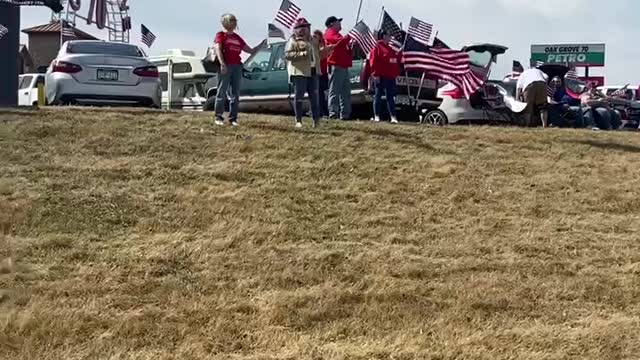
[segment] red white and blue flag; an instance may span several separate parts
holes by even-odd
[[[68,22],[62,20],[61,25],[61,35],[63,39],[76,38],[75,30],[74,29]]]
[[[156,40],[156,36],[143,24],[141,26],[141,42],[146,45],[150,48]]]
[[[407,32],[411,36],[417,41],[425,45],[429,46],[433,46],[435,39],[436,32],[434,30],[434,26],[431,24],[425,22],[414,17],[412,17]]]
[[[484,80],[476,75],[472,70],[470,66],[470,58],[468,53],[461,51],[439,48],[432,48],[427,51],[405,51],[403,61],[407,70],[422,71],[428,74],[444,80],[448,81],[461,90],[467,99],[483,85]]]
[[[373,34],[368,26],[361,20],[349,33],[353,40],[358,44],[365,54],[369,54],[375,47],[377,42]]]
[[[283,25],[287,29],[292,29],[301,12],[301,8],[296,5],[292,2],[288,0],[283,0],[283,1],[276,15],[275,20],[278,23]]]

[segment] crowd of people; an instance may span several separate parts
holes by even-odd
[[[342,19],[331,15],[325,22],[325,31],[316,30],[312,32],[310,23],[304,18],[297,19],[293,27],[293,33],[286,45],[285,56],[289,78],[294,90],[295,127],[301,127],[304,114],[305,95],[308,95],[314,127],[318,126],[322,118],[351,120],[351,83],[349,70],[352,66],[353,53],[352,40],[349,35],[342,35]],[[221,19],[222,30],[215,35],[214,47],[220,66],[219,81],[215,108],[216,124],[224,125],[224,105],[228,99],[230,108],[228,120],[233,126],[238,126],[239,89],[241,85],[242,67],[240,58],[243,51],[252,54],[266,45],[266,41],[253,48],[249,47],[246,43],[236,32],[238,21],[233,14],[224,14]],[[378,42],[370,54],[367,67],[375,88],[375,94],[373,107],[375,121],[380,121],[383,104],[382,100],[385,96],[391,123],[397,123],[394,100],[396,92],[396,79],[400,73],[400,55],[390,46],[391,36],[380,30],[377,35]]]
[[[625,122],[622,118],[622,112],[611,105],[617,100],[598,92],[596,84],[588,83],[586,91],[578,97],[570,96],[562,79],[557,76],[549,80],[547,75],[541,70],[532,66],[532,68],[524,71],[518,79],[517,88],[517,99],[527,103],[526,116],[526,124],[530,126],[536,124],[538,116],[544,128],[551,126],[558,127],[590,128],[594,130],[616,130],[625,127]]]

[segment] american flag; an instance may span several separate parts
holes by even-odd
[[[381,29],[391,36],[392,38],[390,45],[394,50],[398,51],[402,49],[404,36],[403,32],[399,26],[385,10],[383,14],[383,19]]]
[[[143,23],[141,26],[141,42],[150,47],[152,46],[156,39],[156,37]]]
[[[435,33],[433,27],[433,25],[420,20],[412,16],[408,29],[408,34],[416,40],[421,43],[428,46],[433,46],[435,39]]]
[[[516,61],[514,60],[512,64],[512,76],[515,78],[519,77],[524,71],[524,68],[522,64],[518,61]]]
[[[369,54],[373,50],[376,45],[376,39],[372,33],[369,27],[361,20],[349,33],[349,34],[361,48],[365,54]]]
[[[63,39],[66,38],[76,38],[76,36],[75,32],[73,28],[68,22],[62,20],[61,25],[61,35]]]
[[[301,12],[301,8],[296,5],[288,0],[283,0],[283,1],[275,17],[275,21],[283,25],[287,29],[292,29]]]
[[[286,37],[284,31],[275,25],[269,22],[268,27],[268,37],[271,38],[277,38],[286,39]]]
[[[630,84],[628,84],[615,91],[609,96],[613,97],[622,97],[626,96],[626,93],[628,88]]]
[[[7,27],[1,24],[0,25],[0,39],[4,37],[5,35],[9,33],[9,31]]]
[[[480,78],[471,70],[469,54],[465,52],[455,50],[438,48],[431,48],[428,52],[420,51],[406,51],[404,54],[404,62],[406,70],[412,70],[423,71],[429,74],[450,82],[457,87],[462,90],[467,99],[483,85],[484,81]]]
[[[124,31],[128,31],[132,29],[132,24],[131,17],[129,16],[125,16],[123,17],[122,18],[122,27]]]
[[[571,66],[565,76],[566,79],[571,80],[579,80],[579,78],[575,66]]]
[[[510,80],[514,80],[519,79],[520,75],[524,72],[524,68],[520,62],[514,60],[512,64],[512,72],[506,76],[505,77],[505,81]]]

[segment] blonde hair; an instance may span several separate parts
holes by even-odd
[[[229,13],[222,15],[221,20],[220,20],[223,27],[227,30],[233,30],[231,29],[232,25],[232,22],[235,20],[237,23],[237,18],[232,14]]]

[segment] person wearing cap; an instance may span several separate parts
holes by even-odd
[[[382,96],[385,95],[389,114],[391,118],[391,123],[398,123],[396,116],[395,104],[396,84],[396,79],[400,73],[400,54],[390,47],[391,36],[381,29],[378,33],[378,42],[374,49],[371,51],[368,62],[375,87],[375,95],[373,104],[374,116],[374,121],[379,122],[381,118],[382,104]]]
[[[324,38],[327,45],[335,47],[327,59],[329,78],[329,108],[330,118],[346,120],[349,120],[351,116],[351,86],[349,70],[352,66],[353,55],[350,43],[352,38],[348,35],[343,37],[340,33],[342,29],[342,19],[332,16],[326,20],[325,25],[327,28]]]
[[[223,119],[223,115],[225,108],[225,103],[228,97],[230,106],[229,117],[230,124],[238,127],[237,116],[238,118],[240,84],[242,79],[242,64],[241,55],[243,51],[250,54],[254,54],[267,44],[265,40],[254,48],[249,47],[246,43],[235,31],[237,27],[237,18],[231,14],[226,14],[221,17],[221,23],[224,29],[216,34],[214,42],[214,47],[217,58],[220,63],[220,72],[218,75],[218,85],[215,106],[216,125],[224,125]]]
[[[321,57],[333,47],[328,47],[321,51],[319,41],[311,37],[310,26],[311,26],[305,18],[299,18],[294,25],[294,32],[286,46],[285,57],[287,61],[287,68],[291,83],[293,84],[295,91],[294,107],[296,127],[302,127],[302,117],[304,114],[304,100],[305,94],[309,94],[309,98],[314,127],[318,127],[321,116],[319,94],[319,77],[321,73]]]

